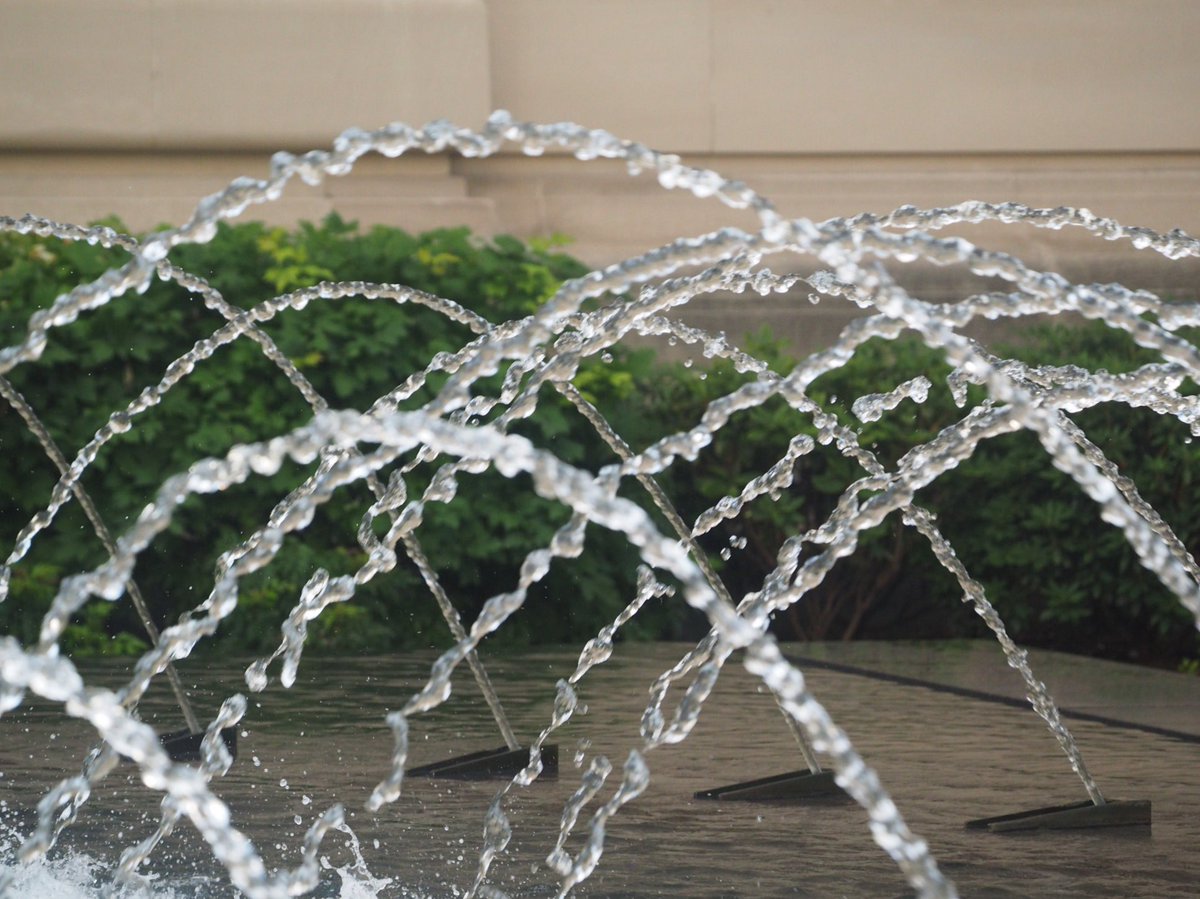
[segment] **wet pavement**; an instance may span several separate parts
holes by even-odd
[[[994,643],[789,644],[785,652],[800,663],[812,690],[881,778],[912,830],[927,841],[942,870],[966,897],[1195,897],[1200,883],[1200,708],[1195,677],[1051,653],[1031,653],[1034,671],[1054,692],[1089,767],[1108,798],[1150,800],[1154,824],[1089,831],[999,834],[964,829],[968,819],[1087,799],[1081,785],[1041,720],[1019,703],[1023,684]],[[805,802],[718,802],[693,799],[695,791],[801,768],[800,755],[770,696],[735,661],[726,668],[689,739],[645,754],[652,778],[648,791],[609,819],[601,863],[575,895],[599,897],[688,896],[898,897],[912,894],[894,863],[872,842],[865,811],[843,797]],[[344,802],[370,874],[393,883],[360,895],[453,897],[469,886],[475,874],[485,812],[499,784],[408,779],[399,801],[373,815],[362,804],[386,771],[393,741],[383,718],[423,684],[432,653],[392,658],[305,658],[296,687],[252,696],[235,766],[216,788],[270,865],[294,865],[304,830],[330,803]],[[565,844],[569,854],[580,852],[594,806],[612,797],[629,750],[641,747],[638,727],[651,681],[688,648],[683,644],[623,644],[578,686],[586,709],[554,736],[563,758],[560,774],[512,791],[507,804],[513,839],[490,870],[489,882],[512,896],[556,894],[557,878],[544,861],[556,838],[562,810],[591,758],[604,753],[616,770]],[[77,770],[89,733],[54,709],[24,707],[0,720],[0,793],[8,826],[20,829],[45,787]],[[123,847],[145,837],[158,800],[124,767],[103,784],[57,853],[86,852],[111,866]],[[556,680],[572,671],[575,651],[551,651],[483,656],[518,733],[527,738],[549,722]],[[496,730],[465,669],[448,704],[413,721],[410,764],[417,765],[500,744]],[[158,888],[178,897],[233,895],[192,828],[183,823],[150,860]],[[211,714],[223,696],[240,688],[244,663],[186,660],[183,673],[200,706]],[[178,725],[165,687],[144,707],[146,718],[165,731]],[[335,832],[322,847],[331,871],[351,860],[349,838]],[[96,681],[120,682],[120,668],[113,663],[89,669]],[[340,896],[340,881],[328,871],[321,895]]]

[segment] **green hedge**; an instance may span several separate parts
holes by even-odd
[[[333,216],[320,226],[304,225],[292,233],[255,224],[224,227],[210,244],[178,248],[171,259],[189,271],[204,275],[232,303],[247,308],[278,293],[325,280],[358,280],[403,284],[466,303],[495,322],[527,315],[565,279],[587,270],[549,244],[529,246],[506,236],[485,243],[459,227],[414,236],[390,227],[363,232]],[[101,452],[83,481],[114,534],[122,533],[168,475],[240,442],[264,439],[304,423],[312,410],[254,343],[242,340],[223,348]],[[123,297],[55,331],[41,360],[15,369],[11,377],[70,459],[110,414],[160,378],[169,363],[225,322],[194,296],[173,284],[156,282],[144,295]],[[264,328],[335,408],[363,408],[442,351],[457,349],[473,336],[466,328],[422,307],[356,299],[312,302],[302,311],[284,312]],[[467,621],[484,599],[513,585],[524,553],[548,541],[567,513],[534,495],[527,484],[490,474],[464,478],[456,504],[430,507],[420,539]],[[297,466],[269,479],[257,478],[226,493],[187,503],[171,528],[139,561],[135,575],[161,627],[202,600],[217,556],[263,524],[272,506],[308,474]],[[245,582],[237,613],[222,625],[221,646],[260,652],[279,641],[279,624],[315,566],[349,574],[365,560],[354,536],[370,494],[363,488],[324,506],[317,520],[265,571]],[[627,603],[637,555],[617,536],[595,529],[588,536],[596,552],[556,568],[529,602],[530,612],[509,623],[497,640],[560,642],[595,633]],[[331,608],[312,625],[315,648],[374,649],[445,642],[448,632],[414,568],[408,566],[367,585],[354,603]],[[0,342],[7,346],[22,338],[30,312],[128,258],[123,251],[8,233],[0,235]],[[11,599],[0,607],[0,629],[29,642],[59,576],[99,564],[104,550],[73,501],[14,570]],[[0,407],[0,449],[10,463],[0,467],[0,541],[8,552],[21,528],[46,502],[58,474],[14,411]],[[521,430],[568,461],[593,467],[612,460],[581,418],[556,397],[548,397]],[[126,652],[137,646],[143,630],[128,605],[91,604],[63,642],[69,650]],[[585,368],[589,394],[601,401],[628,393],[632,371],[649,365],[645,355],[620,354],[612,366],[596,361]],[[632,635],[656,636],[665,626],[661,609],[632,624]],[[437,381],[410,402],[429,400]],[[414,491],[429,471],[415,473]]]
[[[937,513],[943,531],[1023,642],[1173,665],[1200,654],[1191,620],[1066,477],[1052,468],[1036,439],[1020,433],[985,444],[973,459],[926,488],[918,500]],[[364,233],[336,217],[290,232],[257,224],[222,226],[211,244],[177,248],[171,259],[208,279],[233,304],[246,308],[281,292],[331,279],[400,283],[462,302],[495,322],[525,315],[584,267],[547,242],[527,245],[506,236],[485,242],[458,228],[415,235],[380,226]],[[312,415],[306,404],[253,343],[226,346],[101,454],[83,481],[115,534],[123,531],[165,478],[201,457],[294,428]],[[68,456],[185,350],[224,322],[198,299],[174,284],[156,282],[144,295],[124,297],[54,332],[43,358],[11,375]],[[784,638],[945,637],[984,633],[918,534],[894,517],[865,536],[856,555],[839,563],[823,586],[775,622]],[[459,348],[472,334],[428,309],[360,299],[312,302],[302,312],[285,312],[264,327],[334,407],[362,408],[441,352]],[[488,474],[463,478],[456,503],[429,507],[421,541],[468,621],[488,595],[511,588],[524,552],[546,543],[566,512],[534,496],[527,482]],[[887,464],[963,415],[951,402],[939,356],[916,341],[871,341],[845,368],[816,381],[811,392]],[[211,582],[214,560],[264,521],[272,505],[308,473],[296,466],[184,507],[171,529],[139,561],[135,575],[162,626],[196,605]],[[625,350],[587,364],[576,381],[634,447],[695,423],[706,404],[746,379],[728,366],[656,366],[649,355]],[[364,488],[333,501],[269,569],[245,582],[238,611],[225,622],[215,644],[224,650],[262,651],[278,641],[279,624],[315,566],[349,574],[364,560],[354,535],[369,495]],[[555,565],[549,578],[494,638],[516,642],[580,642],[609,621],[632,595],[636,556],[620,537],[589,527],[589,553]],[[784,536],[819,525],[860,470],[831,447],[820,447],[797,464],[793,487],[706,536],[704,543],[736,596],[760,585]],[[1078,416],[1078,422],[1134,480],[1190,547],[1200,535],[1200,513],[1188,500],[1196,452],[1182,424],[1111,404]],[[693,464],[681,461],[662,480],[688,519],[775,463],[795,433],[814,433],[809,420],[775,400],[736,419]],[[310,644],[333,651],[445,643],[447,631],[414,569],[403,567],[363,588],[355,602],[330,608],[314,623]],[[19,341],[31,312],[126,259],[120,250],[8,233],[0,234],[0,345]],[[97,565],[104,552],[74,502],[13,572],[12,596],[0,608],[0,629],[29,642],[60,576]],[[44,506],[57,474],[16,414],[5,406],[0,416],[0,544],[11,546],[20,528]],[[1144,360],[1128,338],[1099,326],[1035,330],[1005,353],[1033,361],[1125,370]],[[575,411],[547,391],[536,414],[519,429],[569,462],[595,469],[613,458]],[[128,604],[91,603],[69,631],[63,645],[77,652],[131,652],[141,644],[141,629]],[[863,427],[848,407],[857,395],[884,391],[919,373],[935,384],[926,404],[909,403]],[[632,637],[684,637],[700,626],[676,599],[647,608],[628,629]],[[764,333],[749,348],[782,373],[795,363]],[[411,403],[428,399],[437,379]],[[633,483],[623,492],[645,502]]]
[[[1068,476],[1056,470],[1034,435],[1023,432],[985,442],[972,458],[922,490],[916,501],[936,514],[938,523],[972,576],[983,583],[1012,633],[1021,643],[1187,669],[1200,650],[1194,621],[1175,597],[1139,562],[1120,531],[1101,521],[1097,508]],[[962,600],[956,582],[935,560],[925,539],[894,515],[862,537],[856,554],[838,563],[821,586],[776,619],[775,629],[784,639],[943,638],[989,635],[984,625]],[[964,415],[954,404],[944,378],[950,371],[939,354],[916,339],[876,340],[866,343],[848,365],[815,381],[809,392],[887,466]],[[1179,421],[1110,402],[1076,416],[1075,421],[1130,478],[1190,549],[1200,543],[1200,508],[1193,502],[1192,483],[1200,464],[1200,444]],[[757,588],[773,565],[784,536],[818,526],[826,519],[842,490],[865,472],[831,446],[819,446],[796,465],[792,488],[771,502],[758,502],[705,543],[715,559],[731,538],[745,544],[721,570],[736,596]],[[694,464],[680,464],[671,474],[671,491],[689,516],[771,466],[782,455],[793,433],[817,434],[805,418],[777,400],[732,422]],[[1076,364],[1117,373],[1154,360],[1123,334],[1099,324],[1030,328],[1019,343],[995,348],[1003,355],[1038,364]],[[709,370],[703,382],[687,369],[664,373],[647,401],[666,430],[693,424],[711,398],[729,391],[745,379],[724,362]],[[855,397],[887,390],[921,373],[934,384],[924,404],[907,401],[877,421],[863,425],[850,412]],[[778,372],[788,371],[794,363],[764,333],[751,348]],[[982,393],[972,390],[969,403],[979,403]]]

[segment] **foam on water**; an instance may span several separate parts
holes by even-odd
[[[228,884],[203,876],[182,877],[177,872],[140,878],[136,884],[117,885],[112,882],[116,872],[109,862],[75,850],[69,850],[50,858],[43,857],[24,865],[14,862],[0,863],[0,875],[10,895],[43,899],[186,899],[205,899],[209,897],[230,895]],[[408,899],[430,899],[429,893],[394,884],[393,878],[372,876],[358,838],[348,825],[336,828],[346,834],[346,846],[352,857],[350,862],[338,866],[325,857],[320,858],[321,869],[328,873],[317,895],[340,899],[376,899],[380,897],[404,897]],[[5,858],[11,858],[24,839],[6,826],[7,837],[0,846]]]
[[[575,713],[579,683],[610,656],[616,634],[651,598],[674,596],[706,614],[712,633],[652,684],[640,741],[620,763],[593,756],[562,815],[558,839],[545,848],[563,897],[601,863],[606,832],[649,783],[658,747],[688,738],[727,660],[734,655],[772,691],[813,770],[821,757],[869,816],[869,832],[921,896],[956,896],[924,839],[911,831],[880,780],[767,633],[769,620],[820,584],[837,560],[856,551],[860,534],[893,514],[920,533],[995,636],[1093,802],[1105,801],[1051,697],[928,511],[913,503],[918,490],[969,457],[983,441],[1022,428],[1035,432],[1056,467],[1069,474],[1200,623],[1200,569],[1172,530],[1067,416],[1104,401],[1146,406],[1200,433],[1197,402],[1179,389],[1200,371],[1200,353],[1176,329],[1200,321],[1200,308],[1116,285],[1080,285],[936,230],[983,221],[1056,229],[1073,227],[1172,259],[1200,256],[1200,243],[1180,231],[1160,234],[1081,211],[974,202],[819,222],[786,218],[750,187],[609,134],[569,124],[532,125],[496,112],[478,133],[446,122],[344,132],[329,151],[275,155],[265,179],[243,178],[200,202],[189,221],[140,241],[107,228],[81,228],[30,216],[0,219],[2,229],[124,247],[131,260],[34,314],[20,340],[0,351],[0,377],[41,357],[53,333],[108,302],[129,302],[156,277],[181,283],[227,320],[105,424],[71,459],[57,450],[22,397],[1,377],[4,392],[63,473],[45,508],[23,529],[0,571],[0,598],[34,542],[72,498],[89,505],[81,480],[100,452],[227,342],[252,339],[312,408],[311,422],[264,442],[238,446],[168,478],[131,527],[115,540],[92,518],[109,558],[93,570],[63,580],[34,647],[0,637],[0,702],[11,711],[32,692],[91,724],[101,742],[80,769],[45,797],[9,878],[49,877],[47,889],[75,889],[94,870],[81,854],[51,864],[42,860],[122,754],[137,763],[144,787],[164,798],[159,834],[187,817],[240,891],[251,897],[279,897],[317,890],[321,871],[337,870],[343,896],[373,896],[391,882],[371,877],[352,833],[354,864],[336,870],[319,852],[330,831],[346,829],[338,803],[312,816],[294,869],[271,871],[210,784],[229,768],[216,730],[240,718],[245,699],[232,697],[210,728],[199,767],[173,764],[134,710],[150,684],[236,612],[240,578],[267,567],[336,492],[363,481],[374,494],[357,537],[367,560],[352,576],[314,572],[281,628],[279,648],[246,671],[250,691],[267,691],[276,660],[282,688],[292,685],[302,659],[308,622],[395,567],[402,552],[414,562],[449,623],[456,643],[434,663],[426,684],[387,717],[396,748],[365,806],[379,812],[401,795],[410,737],[422,716],[448,699],[453,671],[465,660],[488,692],[474,650],[514,614],[554,562],[584,553],[589,523],[623,534],[642,556],[638,590],[623,613],[583,648],[575,673],[559,681],[552,719],[535,742],[529,765],[498,792],[483,814],[483,842],[469,895],[502,897],[488,870],[512,838],[509,795],[541,776],[540,746]],[[532,156],[550,149],[624,161],[631,173],[652,172],[664,189],[687,191],[757,216],[757,230],[729,228],[662,246],[568,282],[526,319],[495,324],[451,301],[399,285],[323,283],[238,309],[202,278],[171,263],[175,246],[212,239],[217,223],[280,197],[294,176],[309,184],[349,173],[362,154],[455,151],[470,156],[490,155],[508,141]],[[134,600],[133,568],[185,500],[274,473],[289,460],[317,466],[310,478],[278,502],[260,529],[220,556],[209,595],[179,623],[165,629],[120,690],[93,689],[59,650],[58,641],[73,614],[90,601]],[[299,314],[312,302],[420,304],[467,326],[476,337],[455,351],[440,353],[365,410],[334,410],[259,326],[280,314]],[[549,545],[529,551],[514,585],[490,598],[470,627],[460,622],[419,542],[426,506],[455,502],[458,477],[490,468],[507,477],[529,475],[533,490],[562,507],[564,519]],[[846,364],[868,339],[892,340],[915,331],[953,367],[949,386],[962,406],[968,384],[984,386],[989,399],[887,469],[847,426],[806,393],[815,379]],[[712,402],[694,426],[634,452],[572,384],[579,365],[634,335],[664,336],[753,375],[744,385]],[[731,597],[694,538],[790,488],[794,462],[819,444],[834,446],[864,470],[823,524],[787,539],[760,591]],[[865,312],[830,345],[781,376],[728,340],[675,322],[672,311],[709,292],[784,294],[799,287],[808,299],[855,304]],[[695,459],[736,414],[777,398],[808,418],[818,438],[796,435],[777,462],[688,524],[654,480],[679,460]],[[1162,358],[1127,375],[1025,366],[993,355],[961,331],[974,320],[1023,317],[1047,313],[1099,319]],[[591,423],[616,460],[598,472],[582,471],[508,429],[534,412],[542,386],[554,388]],[[976,294],[949,305],[924,302],[900,288],[885,268],[918,260],[1005,280],[1011,292]],[[927,398],[931,384],[923,376],[849,400],[864,423]],[[152,867],[157,838],[152,834],[123,854],[117,875],[128,882]],[[617,492],[627,478],[640,483],[670,526],[664,533],[646,510]],[[444,386],[419,410],[399,410],[437,372],[445,375]],[[441,466],[419,495],[405,479],[420,464],[437,460]],[[806,276],[771,271],[770,257],[822,267]],[[580,849],[565,846],[585,807],[596,802]],[[480,379],[503,372],[500,390],[482,391]],[[21,895],[30,881],[9,879],[8,895]],[[621,294],[590,312],[586,300]]]
[[[43,857],[24,865],[15,861],[15,852],[26,838],[6,821],[6,808],[0,811],[0,880],[10,895],[43,899],[96,899],[112,878],[111,866],[84,852],[68,851],[53,858]],[[132,889],[119,888],[112,892],[112,899],[131,899],[134,893],[146,899],[183,899],[172,887],[156,888],[153,881],[147,880],[143,885]]]

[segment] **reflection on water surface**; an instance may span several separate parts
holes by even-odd
[[[849,672],[810,666],[804,669],[814,690],[878,772],[914,830],[928,840],[940,864],[965,896],[1193,897],[1200,878],[1200,742],[1092,720],[1067,719],[1090,767],[1109,797],[1153,800],[1154,828],[1002,836],[963,830],[966,819],[1086,798],[1051,736],[1029,709]],[[335,832],[325,841],[323,896],[454,896],[472,883],[486,809],[499,784],[409,779],[399,801],[373,816],[362,805],[388,768],[393,738],[383,719],[425,682],[433,654],[400,657],[304,659],[296,686],[251,696],[236,764],[215,789],[270,864],[295,866],[304,831],[330,803],[344,802],[353,837]],[[576,891],[579,896],[903,896],[909,891],[895,865],[871,842],[864,811],[846,800],[805,804],[696,802],[695,790],[799,768],[801,759],[772,701],[739,665],[726,668],[690,739],[647,754],[652,780],[647,792],[612,818],[599,870]],[[565,801],[578,786],[588,758],[604,753],[618,770],[597,798],[610,798],[629,749],[640,746],[638,729],[650,682],[686,650],[683,644],[624,645],[582,681],[579,693],[588,710],[558,731],[562,773],[509,794],[513,841],[491,870],[491,882],[512,895],[554,895],[558,880],[545,864]],[[1200,734],[1193,678],[1046,654],[1034,660],[1066,709]],[[32,807],[48,786],[77,771],[90,736],[86,727],[41,704],[0,719],[0,787],[7,843],[27,829]],[[152,830],[158,803],[123,767],[104,783],[53,855],[62,896],[99,896],[104,870]],[[943,646],[850,644],[789,647],[795,656],[1003,695],[1019,695],[1020,683],[993,644]],[[528,740],[549,721],[555,682],[574,668],[574,650],[486,657],[489,669],[519,734]],[[410,766],[502,743],[465,669],[450,702],[412,721]],[[193,829],[183,823],[150,860],[156,895],[234,896]],[[188,660],[182,670],[201,707],[210,714],[228,693],[244,690],[241,663]],[[143,715],[163,731],[181,726],[166,688],[143,705]],[[94,663],[83,670],[90,683],[122,681],[119,663]],[[578,853],[594,803],[585,810],[567,849]],[[98,870],[85,870],[82,853],[98,860]]]

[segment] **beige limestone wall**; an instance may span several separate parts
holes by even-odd
[[[232,149],[324,144],[341,128],[447,117],[475,126],[497,105],[529,120],[576,120],[666,149],[706,153],[866,153],[1192,151],[1200,148],[1200,119],[1193,114],[1200,87],[1194,40],[1200,29],[1200,5],[1191,0],[1011,0],[996,4],[963,0],[6,0],[0,7],[0,147]]]
[[[1187,0],[747,0],[491,0],[491,52],[495,102],[522,117],[535,120],[568,118],[630,134],[656,147],[693,152],[742,153],[1075,152],[1200,149],[1200,120],[1189,109],[1200,91],[1194,39],[1200,32],[1200,4]]]
[[[111,150],[277,149],[325,144],[348,125],[374,127],[393,120],[423,121],[440,116],[481,122],[491,105],[486,12],[483,0],[5,0],[0,9],[0,148]]]
[[[199,0],[4,0],[0,5],[0,215],[35,213],[78,223],[116,212],[134,231],[184,220],[198,200],[238,176],[265,174],[271,150],[325,147],[342,128],[445,117],[476,127],[498,106],[530,121],[574,120],[664,149],[751,184],[788,214],[817,218],[973,199],[1084,206],[1129,223],[1200,233],[1200,70],[1192,40],[1200,31],[1200,4],[1190,0],[1008,0],[1002,4],[955,0]],[[414,230],[456,224],[529,236],[562,232],[576,239],[571,251],[596,266],[721,225],[753,226],[748,215],[661,189],[649,178],[630,179],[619,165],[509,154],[481,161],[447,156],[363,160],[351,175],[314,188],[293,184],[282,201],[247,215],[285,223],[334,211],[367,224],[385,222]],[[1080,280],[1120,280],[1167,292],[1194,292],[1197,265],[1170,264],[1078,234],[978,227],[964,235]],[[732,331],[764,320],[808,347],[846,320],[846,311],[783,299],[756,303],[753,323],[734,299],[716,298],[694,304],[693,321]],[[972,286],[945,272],[920,270],[908,275],[926,296],[953,296]]]

